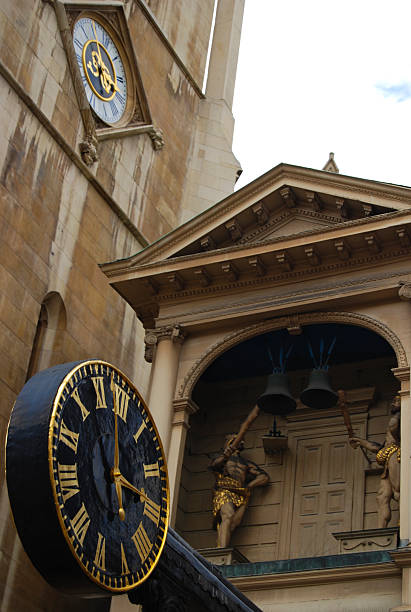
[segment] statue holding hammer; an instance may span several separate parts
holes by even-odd
[[[244,447],[244,437],[246,432],[259,413],[259,409],[256,405],[241,426],[238,434],[228,436],[222,453],[211,463],[210,468],[215,474],[216,481],[213,493],[213,509],[214,523],[217,527],[218,534],[217,539],[217,547],[224,548],[229,546],[231,535],[236,528],[240,525],[250,498],[251,491],[254,487],[265,485],[269,479],[268,474],[253,462],[241,456],[241,452]]]

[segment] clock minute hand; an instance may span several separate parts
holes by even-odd
[[[114,384],[114,374],[112,371],[110,386],[112,393],[113,399],[113,403],[115,426],[115,438],[114,461],[114,465],[112,471],[112,477],[114,481],[117,495],[119,508],[118,512],[120,520],[125,520],[125,513],[124,509],[122,505],[122,496],[121,483],[119,479],[121,475],[119,468],[119,456],[118,433],[118,413],[117,406],[115,389]]]

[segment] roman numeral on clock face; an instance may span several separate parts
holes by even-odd
[[[84,422],[88,416],[89,412],[84,405],[80,398],[78,388],[75,388],[72,393],[71,395],[76,402],[79,407],[80,407],[82,415],[83,421]]]
[[[58,476],[60,484],[63,502],[67,502],[65,501],[78,493],[79,493],[79,486],[77,476],[77,464],[69,465],[64,465],[58,464]]]
[[[62,420],[59,437],[59,441],[64,443],[76,453],[77,449],[79,434],[68,429],[68,428]]]
[[[144,510],[143,514],[145,515],[154,522],[156,526],[158,525],[160,517],[160,510],[161,510],[160,506],[150,499],[146,499],[144,503]]]
[[[130,570],[129,569],[122,542],[121,544],[121,568],[122,566],[121,573],[124,574],[128,574]]]
[[[124,422],[126,422],[128,409],[129,397],[125,391],[120,387],[116,384],[114,385],[115,393],[115,399],[117,407],[118,415],[122,418]],[[114,412],[114,407],[113,410]]]
[[[101,533],[99,531],[98,536],[98,540],[95,557],[94,562],[99,568],[105,571],[106,567],[105,562],[105,539]]]
[[[136,547],[138,553],[140,557],[142,563],[144,563],[150,552],[152,547],[152,544],[141,522],[138,528],[132,537],[132,539]]]
[[[83,502],[81,507],[77,513],[71,521],[71,523],[74,533],[82,546],[88,529],[90,524],[90,518],[85,507]]]
[[[104,382],[103,384],[104,377],[92,377],[92,379],[96,394],[96,409],[107,408],[105,395]]]
[[[149,464],[147,465],[143,464],[144,472],[144,476],[145,478],[157,476],[158,478],[160,475],[158,462],[154,464]]]
[[[144,420],[143,420],[135,435],[133,436],[136,443],[137,443],[139,438],[143,431],[143,430],[147,428],[147,426]]]

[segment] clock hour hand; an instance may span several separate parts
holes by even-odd
[[[138,495],[146,501],[150,502],[151,501],[149,497],[144,493],[144,491],[138,489],[133,485],[121,474],[119,474],[118,478],[122,486],[123,486],[129,489]]]

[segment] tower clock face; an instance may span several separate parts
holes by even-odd
[[[169,494],[166,464],[160,439],[150,415],[138,391],[118,369],[105,362],[94,360],[70,364],[62,364],[41,372],[28,381],[16,401],[9,427],[7,446],[7,479],[10,500],[17,528],[24,546],[36,567],[53,586],[80,595],[101,594],[101,589],[115,593],[125,592],[141,584],[151,573],[157,564],[166,540],[169,508]]]
[[[89,104],[100,119],[109,124],[117,124],[123,117],[127,104],[127,83],[126,72],[121,52],[104,26],[94,18],[88,16],[79,18],[74,25],[73,34],[73,43],[85,90]]]

